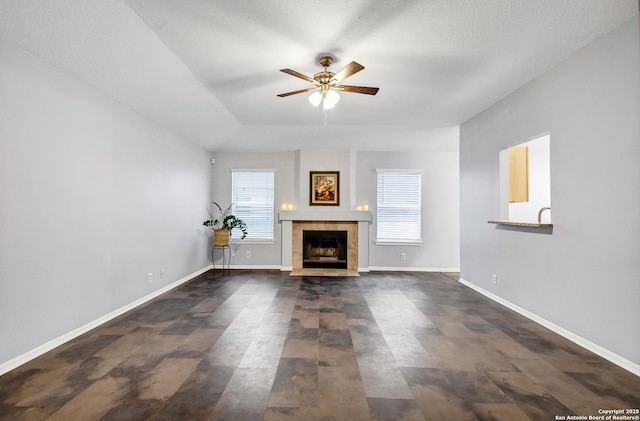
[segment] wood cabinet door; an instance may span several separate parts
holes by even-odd
[[[516,146],[508,149],[509,169],[509,203],[520,202],[528,202],[529,198],[529,186],[528,155],[528,147],[524,146]]]

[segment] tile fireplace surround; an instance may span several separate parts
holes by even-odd
[[[279,213],[279,220],[282,226],[282,271],[291,271],[291,276],[358,276],[358,272],[369,272],[369,228],[372,218],[371,212],[365,211],[316,210],[308,211],[284,211]],[[302,268],[302,230],[342,230],[347,231],[348,254],[347,259],[347,269],[314,269]]]

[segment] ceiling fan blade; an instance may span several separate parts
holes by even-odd
[[[297,94],[306,92],[311,90],[318,89],[315,87],[316,86],[300,90],[294,91],[289,92],[276,95],[279,97],[285,97]]]
[[[374,95],[378,92],[379,88],[375,87],[349,86],[351,85],[337,85],[332,88],[338,90],[347,92],[358,93],[363,94]]]
[[[309,82],[314,83],[314,79],[310,77],[293,70],[289,69],[280,69],[280,71],[288,74],[302,79]]]
[[[339,82],[347,78],[364,69],[365,67],[354,61],[351,62],[333,76],[332,81]]]

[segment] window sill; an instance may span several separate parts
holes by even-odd
[[[421,246],[424,242],[420,240],[401,240],[397,241],[385,240],[376,240],[374,245],[387,246],[393,246],[397,245],[410,246]]]
[[[231,239],[230,244],[234,245],[249,244],[255,244],[270,245],[275,244],[275,240],[255,240],[257,239],[249,240],[241,240]]]

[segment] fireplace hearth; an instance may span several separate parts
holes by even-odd
[[[347,269],[347,231],[337,231],[333,230],[325,231],[303,230],[303,255],[302,268]]]

